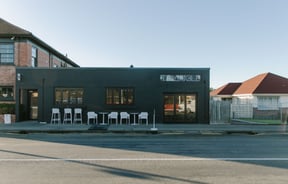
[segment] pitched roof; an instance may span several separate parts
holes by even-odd
[[[278,75],[270,73],[264,73],[256,76],[243,82],[241,86],[236,90],[234,94],[280,94],[287,93],[288,95],[288,79]]]
[[[238,88],[241,84],[242,83],[229,83],[227,84],[222,86],[210,92],[210,96],[223,95],[232,95]]]
[[[32,33],[21,28],[10,23],[6,21],[1,18],[0,19],[0,35],[4,36],[7,35],[5,36],[18,35],[32,35]]]
[[[210,96],[227,95],[251,94],[288,94],[288,78],[287,78],[271,73],[267,72],[269,73],[263,73],[256,76],[247,80],[242,83],[229,83],[214,90],[210,92]]]
[[[13,37],[26,38],[31,40],[43,47],[49,50],[56,56],[60,58],[74,67],[79,67],[79,65],[74,62],[56,50],[50,46],[46,43],[35,36],[30,32],[25,30],[6,21],[1,18],[0,19],[0,37],[4,37],[11,38]]]

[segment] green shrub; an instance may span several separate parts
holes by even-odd
[[[0,104],[0,114],[15,114],[15,104]]]

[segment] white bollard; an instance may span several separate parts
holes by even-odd
[[[153,115],[153,126],[150,130],[153,132],[157,132],[158,130],[158,128],[156,128],[155,117],[155,110],[154,108]]]

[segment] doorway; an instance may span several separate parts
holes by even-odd
[[[197,117],[196,108],[196,95],[194,94],[164,94],[164,121],[167,122],[181,122],[186,123],[191,122],[195,122]]]
[[[28,103],[28,115],[29,115],[28,119],[31,120],[37,120],[38,118],[38,91],[36,90],[29,90],[28,93],[28,99],[27,97]]]

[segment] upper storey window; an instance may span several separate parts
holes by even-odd
[[[14,44],[12,43],[0,43],[0,64],[13,64],[14,62]]]
[[[31,56],[32,56],[31,59],[31,63],[32,67],[37,67],[38,65],[37,50],[37,48],[36,47],[32,47]]]

